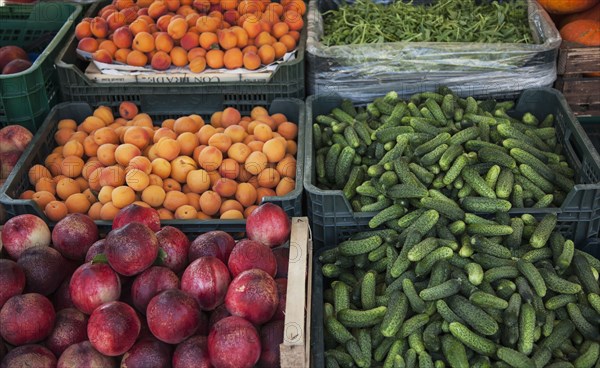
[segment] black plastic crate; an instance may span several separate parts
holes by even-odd
[[[61,103],[53,108],[10,174],[4,186],[0,188],[0,203],[4,208],[9,218],[21,214],[33,214],[45,220],[51,226],[55,225],[45,215],[33,200],[18,199],[20,194],[31,188],[28,176],[29,168],[38,163],[43,164],[44,160],[56,146],[54,135],[57,130],[57,122],[62,119],[73,119],[79,123],[92,114],[93,110],[87,103]],[[284,196],[264,197],[263,202],[270,202],[278,205],[283,208],[290,217],[302,216],[302,201],[304,162],[304,144],[298,144],[296,176],[296,185],[294,190]],[[245,232],[245,220],[226,220],[212,219],[210,220],[166,220],[161,222],[163,226],[174,226],[187,233],[196,234],[212,230],[222,230],[228,232]],[[298,124],[298,142],[303,142],[305,133],[304,125],[305,117],[304,103],[297,99],[279,99],[272,102],[269,107],[270,114],[283,113],[292,122]],[[176,118],[183,115],[175,104],[169,113],[158,115],[150,114],[156,123],[168,118]],[[112,225],[112,221],[95,221],[102,232],[107,233]],[[204,119],[209,119],[209,115],[202,113]],[[195,110],[201,110],[200,106]]]
[[[183,83],[97,83],[86,77],[84,72],[89,62],[80,59],[76,53],[78,40],[72,35],[56,58],[56,66],[58,71],[62,101],[86,102],[95,107],[101,105],[116,106],[123,101],[135,102],[144,111],[154,116],[170,110],[175,102],[180,106],[182,114],[201,113],[213,111],[221,106],[232,107],[247,113],[256,105],[266,105],[278,98],[305,98],[305,69],[304,56],[306,45],[307,31],[305,26],[302,30],[295,59],[281,64],[268,81],[246,82],[221,82],[203,81]],[[85,16],[94,17],[100,8],[111,2],[103,1],[91,6]],[[204,111],[196,110],[199,105],[205,107]]]
[[[509,213],[514,214],[530,213],[535,214],[554,213],[558,215],[558,226],[567,235],[577,241],[597,236],[600,226],[600,157],[570,109],[563,95],[554,89],[546,88],[525,90],[521,95],[512,114],[517,117],[529,111],[539,118],[554,113],[558,138],[563,145],[565,155],[570,166],[576,171],[575,186],[567,196],[560,208],[513,208]],[[304,178],[304,185],[307,196],[307,214],[311,222],[315,249],[332,244],[335,240],[343,237],[357,229],[362,230],[368,229],[368,223],[375,213],[354,212],[349,202],[343,195],[342,190],[322,190],[316,186],[316,180],[312,134],[306,134],[306,170]],[[310,96],[307,100],[306,126],[311,127],[316,116],[329,113],[332,109],[340,105],[342,98],[338,96]]]
[[[347,232],[348,234],[338,238],[324,248],[315,251],[313,255],[313,270],[311,310],[311,368],[325,368],[324,343],[324,322],[323,303],[324,301],[323,294],[326,287],[331,281],[323,276],[322,271],[322,265],[318,258],[324,250],[333,248],[340,241],[347,239],[351,235],[361,230]],[[575,244],[577,248],[592,255],[600,260],[600,238],[591,238]],[[564,229],[559,229],[563,235],[568,236],[569,232],[565,232]]]
[[[588,137],[593,144],[593,145],[596,150],[596,152],[600,152],[600,116],[595,117],[583,117],[585,118],[579,117],[578,119],[585,131]]]

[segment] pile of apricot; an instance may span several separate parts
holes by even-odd
[[[254,70],[281,58],[287,53],[295,49],[300,37],[300,32],[304,25],[303,16],[307,9],[303,0],[283,0],[279,3],[266,0],[113,0],[112,4],[103,7],[95,18],[84,18],[76,27],[75,35],[78,40],[78,49],[91,53],[94,60],[106,63],[118,62],[134,66],[150,66],[156,70],[165,70],[171,66],[186,67],[198,74],[208,68],[216,69],[225,68],[230,69],[243,68]]]
[[[249,116],[243,116],[234,108],[227,108],[212,115],[208,124],[197,114],[164,120],[160,126],[154,126],[150,116],[139,112],[137,106],[130,102],[122,102],[119,108],[120,117],[116,118],[109,107],[101,106],[79,124],[71,119],[60,120],[54,137],[57,146],[42,164],[37,164],[29,169],[29,180],[34,189],[23,192],[20,198],[34,200],[52,221],[58,221],[70,213],[85,213],[97,220],[112,220],[120,209],[133,203],[157,209],[162,219],[242,219],[247,217],[266,196],[283,196],[295,188],[297,139],[298,126],[279,113],[270,115],[264,107],[255,107]]]

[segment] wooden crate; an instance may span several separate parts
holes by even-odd
[[[600,47],[588,47],[569,42],[563,41],[559,50],[558,63],[558,78],[554,86],[564,94],[575,115],[582,116],[593,116],[600,115],[600,77],[596,77],[584,76],[585,73],[600,72]]]
[[[290,257],[288,275],[287,297],[284,326],[284,341],[280,346],[281,368],[308,368],[310,360],[311,299],[312,291],[312,240],[310,234],[308,217],[293,217],[290,240]]]

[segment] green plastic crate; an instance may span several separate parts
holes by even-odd
[[[15,124],[21,125],[34,132],[38,129],[48,112],[59,101],[59,88],[57,71],[54,64],[54,60],[60,49],[67,34],[72,33],[76,21],[81,17],[82,7],[76,4],[41,2],[33,6],[29,5],[11,5],[0,7],[0,46],[15,45],[26,49],[29,53],[31,58],[37,56],[32,66],[24,72],[8,75],[0,75],[0,126]]]
[[[555,213],[558,217],[558,228],[575,241],[582,241],[588,238],[596,237],[600,229],[600,157],[570,109],[563,95],[556,90],[549,88],[537,88],[524,91],[518,99],[514,114],[518,116],[530,111],[540,119],[551,113],[556,117],[555,125],[558,138],[564,147],[564,153],[570,166],[576,171],[575,178],[576,185],[569,193],[561,206],[552,208],[514,208],[510,210],[511,215],[530,213],[539,217],[549,213]],[[369,230],[368,222],[376,214],[372,212],[354,212],[349,202],[344,196],[341,190],[324,190],[317,187],[314,159],[315,152],[312,142],[312,134],[306,134],[306,149],[304,184],[307,197],[307,212],[310,222],[315,248],[326,246],[359,230]],[[316,116],[329,113],[332,109],[340,105],[342,98],[336,95],[322,95],[307,98],[306,127],[311,127]]]
[[[51,226],[55,225],[32,200],[19,199],[20,194],[27,190],[32,188],[28,178],[29,169],[36,164],[43,164],[44,160],[57,145],[54,138],[60,119],[73,119],[79,123],[92,114],[93,110],[89,104],[78,102],[66,102],[59,104],[53,108],[15,166],[5,183],[0,189],[0,206],[3,206],[9,218],[23,214],[32,214],[41,218]],[[294,190],[283,196],[264,197],[263,203],[268,202],[273,203],[283,208],[290,217],[298,217],[303,215],[302,201],[304,164],[304,145],[299,143],[296,158],[296,182]],[[162,221],[163,226],[174,226],[187,233],[198,233],[213,230],[221,230],[229,232],[245,232],[245,220],[214,220],[170,220]],[[298,124],[298,142],[304,142],[305,136],[304,120],[305,108],[304,102],[298,99],[278,99],[266,106],[270,114],[281,113],[285,114],[289,121]],[[174,105],[169,113],[158,115],[150,114],[154,121],[158,123],[169,118],[176,118],[183,115],[178,106]],[[112,221],[95,221],[102,233],[108,233],[112,225]],[[210,114],[225,107],[205,113],[199,113],[207,122],[210,118]],[[198,110],[206,111],[199,106]]]
[[[142,110],[152,114],[159,114],[170,109],[175,104],[181,105],[184,100],[182,113],[193,113],[197,107],[217,107],[221,106],[234,107],[247,114],[253,106],[268,104],[276,98],[305,98],[305,68],[304,57],[307,33],[306,26],[302,31],[295,59],[281,64],[269,81],[245,82],[224,82],[170,83],[98,83],[90,80],[84,72],[89,63],[79,58],[76,53],[78,40],[72,35],[55,60],[59,72],[61,93],[65,101],[87,102],[94,107],[101,105],[116,106],[122,101],[131,101],[140,106]],[[109,3],[104,1],[91,6],[85,16],[94,17],[100,8]]]

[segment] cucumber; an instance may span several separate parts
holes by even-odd
[[[433,173],[427,169],[415,163],[410,163],[409,166],[410,171],[423,183],[426,184],[431,184],[435,178],[434,173]]]
[[[456,294],[460,291],[461,287],[461,281],[456,279],[451,279],[440,284],[436,286],[430,287],[421,291],[419,295],[423,301],[433,301],[446,298]]]
[[[485,213],[508,212],[512,207],[511,202],[502,199],[479,197],[466,197],[461,200],[461,206],[464,210],[472,212]]]
[[[393,199],[414,198],[419,199],[428,196],[428,191],[424,188],[419,186],[415,186],[411,184],[397,184],[392,186],[387,189],[387,196]]]
[[[422,156],[434,150],[438,147],[446,143],[450,140],[451,136],[448,132],[444,132],[439,134],[432,139],[420,145],[413,150],[413,154],[417,156]]]
[[[387,311],[387,307],[383,306],[379,306],[368,310],[360,310],[346,309],[341,311],[337,314],[337,318],[341,324],[348,328],[360,328],[371,327],[380,323],[381,323]]]
[[[354,148],[358,148],[360,145],[360,140],[353,126],[349,125],[347,126],[346,126],[343,132],[344,136],[350,147]]]
[[[520,312],[522,301],[521,294],[515,293],[511,295],[508,303],[508,307],[504,310],[503,314],[504,320],[505,325],[509,326],[513,326],[518,324]]]
[[[355,256],[361,254],[365,254],[370,252],[378,248],[383,243],[383,239],[379,236],[376,235],[365,239],[355,240],[348,240],[343,242],[338,246],[340,254],[348,256]]]
[[[430,237],[423,240],[417,244],[409,251],[407,255],[409,260],[413,262],[419,261],[427,256],[427,255],[438,247],[438,239]]]
[[[503,236],[512,234],[513,231],[512,227],[506,225],[502,225],[482,223],[473,223],[467,225],[467,232],[472,235],[495,236]]]
[[[457,339],[453,336],[448,334],[441,337],[441,341],[442,345],[442,349],[444,356],[452,368],[469,368],[469,363],[464,345]]]
[[[338,343],[343,344],[350,340],[354,339],[353,335],[348,331],[346,327],[335,318],[328,318],[325,322],[325,326],[327,330],[333,337]]]
[[[484,179],[487,185],[491,188],[495,190],[496,184],[501,170],[500,166],[496,165],[493,165],[487,173]]]
[[[530,304],[524,303],[526,304],[522,304],[519,316],[519,336],[517,345],[519,352],[528,355],[533,351],[534,338],[536,322],[536,318],[535,309]]]
[[[365,274],[362,280],[361,289],[360,287],[361,297],[361,305],[363,309],[371,309],[376,307],[376,301],[375,297],[376,291],[375,292],[376,284],[376,275],[374,271],[370,271]]]
[[[530,166],[526,164],[520,164],[519,169],[520,173],[532,182],[542,190],[547,193],[552,193],[554,190],[554,185],[549,181],[539,174],[538,174],[536,170]]]
[[[530,137],[526,135],[514,127],[508,124],[500,124],[495,127],[500,135],[505,138],[511,138],[515,139],[532,146],[535,146],[536,141]]]
[[[449,329],[452,335],[462,343],[476,352],[483,355],[490,356],[494,356],[497,349],[496,344],[492,341],[473,332],[469,328],[462,324],[458,322],[450,322]]]
[[[398,340],[394,341],[390,348],[384,361],[383,368],[392,368],[394,363],[395,357],[400,354],[404,350],[405,346],[405,340],[401,339],[396,339]]]
[[[586,294],[592,293],[596,294],[600,294],[600,287],[598,281],[594,277],[591,266],[590,265],[585,257],[579,254],[574,256],[572,262],[573,268],[578,279],[583,289]]]
[[[470,167],[465,167],[462,171],[462,176],[463,180],[471,186],[473,190],[479,194],[483,197],[486,197],[491,199],[495,199],[496,197],[494,190],[489,187],[484,179],[477,172],[477,171]]]
[[[369,222],[369,228],[376,228],[388,221],[393,220],[399,219],[406,211],[405,207],[398,204],[394,204],[376,214]]]
[[[515,159],[500,149],[484,147],[478,151],[478,157],[481,162],[491,163],[511,170],[517,167]]]
[[[543,297],[546,295],[547,290],[546,285],[542,276],[536,267],[530,262],[521,259],[517,261],[517,267],[521,274],[526,278],[533,288],[538,296]]]
[[[477,263],[471,262],[465,266],[465,271],[467,272],[469,281],[472,284],[476,286],[481,284],[483,280],[484,276],[484,272],[481,266]]]
[[[507,248],[501,245],[502,244],[495,243],[487,238],[480,235],[476,235],[471,238],[471,245],[473,249],[479,253],[483,253],[491,255],[500,258],[507,259],[511,259],[512,255],[511,251]]]
[[[422,197],[420,203],[425,208],[432,209],[445,216],[449,219],[455,221],[464,220],[465,214],[463,210],[454,202],[450,200],[446,201],[430,197]]]
[[[544,246],[549,238],[556,225],[557,221],[557,214],[547,214],[539,223],[535,229],[534,233],[530,236],[530,245],[535,248],[540,248]]]
[[[545,269],[541,268],[539,271],[546,284],[547,288],[557,293],[568,294],[577,294],[582,290],[581,285],[574,283],[564,279],[557,275],[552,271]]]
[[[499,329],[497,322],[484,311],[470,302],[469,300],[459,295],[453,295],[448,300],[449,307],[462,319],[477,332],[487,336],[491,336],[497,333]]]
[[[497,280],[503,279],[505,278],[509,279],[513,279],[517,277],[519,273],[518,269],[514,266],[501,266],[495,267],[487,270],[484,274],[484,280],[491,283]]]
[[[419,368],[435,368],[432,358],[427,352],[423,352],[418,354],[418,360]]]
[[[356,188],[364,181],[365,177],[365,172],[363,167],[359,166],[354,166],[351,171],[348,179],[342,190],[345,197],[349,199],[353,198],[356,194]]]
[[[382,335],[386,337],[391,337],[396,335],[400,329],[408,313],[408,300],[405,294],[399,291],[396,291],[391,294],[386,313],[381,323],[380,330]]]
[[[477,126],[474,126],[461,130],[456,133],[450,138],[449,143],[451,145],[461,145],[468,141],[473,140],[479,137],[480,131]]]
[[[550,336],[549,336],[541,342],[540,346],[547,348],[551,351],[553,351],[563,345],[564,342],[572,335],[575,330],[575,325],[570,320],[566,319],[562,319],[555,325],[553,330]]]
[[[508,302],[503,299],[482,291],[477,291],[470,295],[469,299],[473,304],[482,308],[505,309],[508,307]]]
[[[555,263],[561,270],[566,270],[570,266],[575,253],[575,248],[573,240],[565,240],[561,252],[558,256]]]
[[[458,157],[464,152],[462,145],[458,144],[451,144],[448,148],[443,154],[440,158],[438,162],[442,170],[448,171],[453,161]]]
[[[409,231],[413,230],[417,231],[422,236],[431,230],[435,225],[439,219],[439,213],[435,210],[427,210],[420,215],[403,233],[405,236]]]
[[[330,147],[325,159],[325,167],[326,177],[329,182],[335,182],[336,169],[338,158],[342,150],[342,146],[336,143]]]
[[[451,166],[446,172],[442,181],[446,185],[451,184],[461,173],[468,164],[468,159],[466,155],[462,154],[456,158],[453,162]]]
[[[403,338],[410,337],[408,336],[412,334],[424,326],[429,322],[429,316],[423,313],[421,314],[417,314],[406,320],[402,325],[400,331],[400,336]]]
[[[597,342],[590,342],[586,350],[582,349],[581,353],[578,358],[574,362],[574,368],[592,368],[599,361],[600,351],[600,344]]]
[[[335,169],[335,182],[338,187],[342,187],[347,182],[355,155],[355,151],[352,147],[348,146],[343,148],[338,157]]]
[[[515,350],[501,346],[497,350],[496,354],[498,357],[500,359],[512,367],[517,368],[537,368],[532,359],[531,360],[527,355]]]
[[[353,339],[346,342],[345,346],[348,353],[353,359],[357,366],[363,368],[368,366],[368,363],[360,347],[355,339]]]
[[[418,354],[425,352],[426,347],[425,346],[421,330],[422,330],[422,326],[414,332],[408,336],[408,345],[410,349],[412,349]]]
[[[413,311],[420,313],[424,313],[427,307],[426,303],[421,299],[416,290],[412,281],[408,278],[405,278],[402,283],[403,289],[402,287],[404,293],[408,299],[410,305]]]
[[[334,298],[334,302],[335,314],[342,310],[350,308],[350,300],[351,288],[345,283],[340,281],[336,281],[333,285]]]
[[[415,272],[417,276],[422,276],[428,274],[435,263],[441,260],[448,259],[453,256],[453,250],[448,247],[444,246],[436,249],[426,256],[420,261],[416,264]]]
[[[516,285],[513,281],[505,279],[501,279],[496,283],[496,287],[495,289],[496,295],[506,300],[509,300],[510,298],[516,290]]]
[[[435,149],[421,157],[420,160],[419,160],[422,166],[430,166],[436,164],[439,160],[443,154],[448,148],[449,147],[446,143],[436,147]]]
[[[592,340],[597,340],[600,336],[598,329],[598,325],[594,326],[590,322],[586,320],[577,304],[573,303],[569,303],[567,306],[567,311],[570,318],[573,322],[577,330],[586,338]]]
[[[588,300],[591,307],[599,314],[600,314],[600,295],[594,293],[590,293],[589,295],[588,293]]]
[[[555,177],[555,173],[543,162],[531,154],[519,148],[514,148],[510,150],[510,155],[518,162],[522,164],[526,164],[533,168],[543,177],[550,181],[554,181]]]

